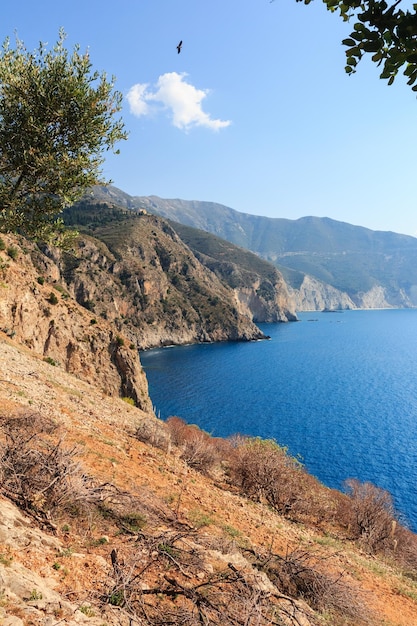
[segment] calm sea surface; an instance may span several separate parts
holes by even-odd
[[[344,480],[350,477],[372,482],[391,492],[397,507],[413,530],[417,532],[417,310],[385,310],[381,311],[351,311],[331,313],[300,313],[298,323],[259,325],[272,340],[249,343],[212,344],[151,350],[140,354],[148,378],[151,399],[157,412],[164,419],[171,415],[178,415],[215,435],[222,436],[238,433],[274,438],[294,455],[300,455],[307,469],[330,487],[342,488]]]

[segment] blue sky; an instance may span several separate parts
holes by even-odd
[[[155,0],[37,0],[2,3],[1,37],[18,35],[31,50],[41,41],[53,46],[61,26],[66,31],[68,48],[79,42],[83,51],[88,47],[94,68],[116,76],[116,87],[124,95],[123,117],[130,138],[119,145],[120,155],[107,157],[103,173],[118,187],[133,195],[147,195],[219,202],[245,213],[293,219],[308,215],[324,216],[377,230],[388,230],[417,236],[416,175],[417,143],[417,100],[401,75],[391,87],[379,79],[378,70],[368,59],[361,62],[357,73],[349,78],[344,71],[344,53],[341,41],[351,30],[337,15],[328,14],[320,0],[308,6],[289,0]],[[184,41],[180,55],[175,49],[180,39]]]

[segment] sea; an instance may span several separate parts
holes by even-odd
[[[156,412],[163,420],[175,414],[216,436],[226,437],[237,433],[274,439],[305,465],[306,469],[327,486],[343,490],[347,478],[370,482],[390,492],[402,521],[417,533],[417,309],[303,312],[298,314],[299,322],[258,325],[270,339],[255,342],[204,344],[156,349],[142,352],[140,357],[148,379],[150,395]]]

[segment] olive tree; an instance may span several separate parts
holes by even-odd
[[[56,44],[50,51],[42,42],[35,51],[29,52],[20,39],[13,48],[9,39],[4,40],[0,53],[0,231],[17,232],[28,236],[43,237],[56,231],[60,227],[59,213],[67,206],[75,201],[90,186],[103,181],[101,168],[104,150],[116,151],[115,144],[126,137],[123,121],[115,116],[121,109],[122,95],[114,89],[114,78],[108,80],[106,74],[93,71],[88,52],[81,54],[78,44],[71,53],[64,47],[65,33],[61,30]]]

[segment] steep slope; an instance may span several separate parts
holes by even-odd
[[[130,209],[144,209],[190,226],[205,230],[250,250],[271,261],[279,268],[285,268],[313,278],[315,291],[320,287],[321,295],[317,298],[305,291],[310,281],[305,284],[303,293],[299,294],[297,280],[292,284],[293,273],[284,276],[294,290],[298,308],[305,303],[313,303],[317,300],[327,302],[328,284],[334,289],[332,297],[342,306],[350,301],[353,307],[417,307],[417,238],[388,232],[379,232],[325,218],[307,217],[296,220],[269,218],[242,213],[215,203],[191,201],[162,199],[155,196],[145,197],[129,197],[115,188],[95,188],[94,195],[101,198],[108,197]]]
[[[234,290],[238,300],[252,315],[255,322],[284,322],[296,319],[294,302],[290,298],[287,286],[282,276],[274,266],[248,251],[222,239],[200,230],[182,225],[177,222],[170,222],[175,231],[179,234],[181,238],[193,251],[202,263],[212,271],[225,283]]]
[[[82,203],[66,211],[65,218],[69,224],[75,224],[84,233],[94,234],[95,245],[107,250],[99,263],[97,254],[91,255],[86,248],[78,250],[76,254],[82,261],[71,261],[67,255],[63,257],[62,271],[67,280],[68,288],[81,303],[93,303],[95,313],[111,319],[128,334],[131,340],[141,349],[162,345],[207,341],[246,340],[262,338],[262,333],[251,320],[266,321],[267,317],[277,322],[295,318],[295,313],[284,284],[272,267],[268,267],[275,283],[268,285],[272,295],[262,317],[248,305],[247,300],[254,300],[264,279],[259,275],[246,273],[246,280],[241,277],[239,285],[231,286],[220,272],[216,274],[203,257],[197,258],[168,222],[155,216],[146,214],[126,214],[118,207],[100,204]],[[91,272],[101,272],[99,279],[91,280]],[[258,296],[258,311],[262,314],[260,296]],[[94,243],[90,236],[88,248]],[[117,288],[119,283],[117,298],[113,293]],[[95,266],[90,266],[89,256]]]
[[[2,235],[0,255],[0,329],[52,363],[106,390],[108,394],[127,396],[147,411],[151,406],[147,388],[147,382],[135,349],[129,348],[126,336],[105,320],[93,318],[92,314],[70,297],[57,265],[29,241]]]
[[[366,554],[347,539],[336,521],[326,524],[319,520],[299,524],[279,515],[263,502],[250,501],[222,480],[219,472],[209,475],[196,471],[181,458],[183,451],[171,440],[169,447],[159,445],[165,427],[152,416],[51,365],[0,331],[0,437],[4,444],[4,428],[20,421],[28,425],[28,432],[11,431],[21,443],[31,437],[31,428],[40,428],[34,446],[43,441],[42,424],[53,420],[59,428],[55,438],[75,453],[72,484],[79,503],[42,515],[42,498],[35,494],[32,508],[20,512],[13,503],[18,493],[7,499],[0,495],[0,620],[4,626],[89,625],[94,626],[154,626],[204,623],[221,626],[268,626],[275,623],[284,626],[417,626],[416,585],[411,565],[407,572],[393,561]],[[318,496],[328,507],[333,493],[312,482],[311,505]],[[90,489],[80,493],[79,474],[92,480]],[[146,429],[156,447],[137,439]]]

